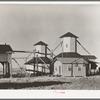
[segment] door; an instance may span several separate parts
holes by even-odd
[[[72,67],[71,64],[63,64],[63,68],[61,69],[63,69],[62,74],[63,72],[63,76],[71,76],[72,71]]]

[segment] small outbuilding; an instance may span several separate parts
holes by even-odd
[[[36,50],[35,53],[34,57],[32,59],[25,63],[26,67],[26,71],[33,72],[34,75],[39,75],[50,74],[51,72],[51,61],[47,56],[47,46],[49,46],[45,43],[41,41],[40,41],[34,45]],[[31,65],[31,67],[30,68],[26,65]]]

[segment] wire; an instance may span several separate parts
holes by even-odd
[[[61,41],[60,44],[52,51],[54,52],[62,43]]]
[[[51,52],[51,56],[50,54],[51,58],[52,60],[54,55],[54,58],[56,56],[53,52],[53,51],[49,49],[49,47],[46,48]]]
[[[90,55],[92,55],[84,48],[86,47],[82,46],[82,45],[77,39],[77,41],[82,48]]]
[[[48,67],[46,63],[39,57],[38,58]]]
[[[23,69],[20,65],[15,58],[12,58],[17,64],[20,68],[22,70],[26,73],[25,69],[24,71]]]

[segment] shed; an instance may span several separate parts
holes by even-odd
[[[11,55],[13,51],[10,45],[6,45],[5,43],[5,45],[1,44],[0,47],[0,62],[3,66],[3,77],[10,77],[11,76],[11,72],[12,60]]]
[[[52,73],[51,70],[51,61],[47,56],[47,47],[48,45],[42,41],[37,42],[39,43],[34,44],[36,52],[37,53],[35,53],[33,58],[24,64],[27,65],[33,65],[30,67],[33,67],[29,69],[29,67],[27,66],[27,69],[25,70],[30,71],[34,71],[32,72],[36,75],[37,75],[41,74],[39,75],[44,74],[48,74]]]
[[[33,65],[31,67],[33,68],[27,68],[26,72],[27,71],[34,71],[32,72],[39,74],[37,75],[41,74],[39,75],[44,74],[49,74],[51,69],[50,70],[51,60],[47,57],[33,57],[33,58],[24,64],[29,65]]]

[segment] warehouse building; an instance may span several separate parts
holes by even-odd
[[[93,55],[82,55],[77,52],[77,38],[79,38],[75,35],[69,32],[65,34],[60,37],[61,38],[62,46],[62,52],[59,54],[54,58],[55,62],[54,63],[54,75],[63,76],[68,76],[75,77],[82,76],[84,77],[90,75],[92,70],[95,70],[97,66],[95,61],[96,57]]]

